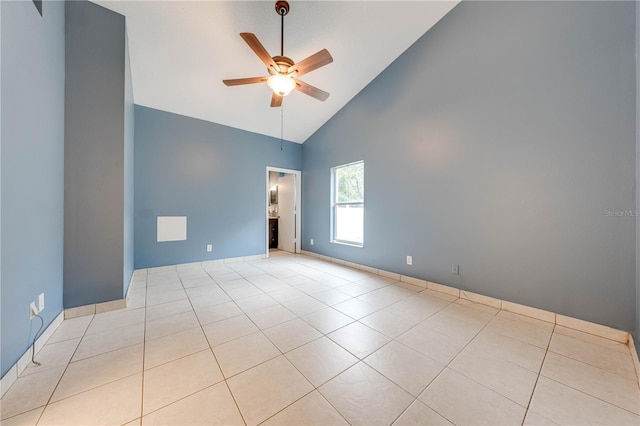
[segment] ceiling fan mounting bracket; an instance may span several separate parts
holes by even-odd
[[[290,9],[289,3],[287,1],[281,0],[277,1],[275,5],[275,9],[278,15],[283,16],[287,15]]]

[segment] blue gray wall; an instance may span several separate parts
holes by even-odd
[[[40,323],[37,319],[29,321],[29,303],[36,300],[40,293],[45,293],[45,310],[41,313],[46,327],[62,310],[63,262],[63,237],[64,97],[64,2],[44,2],[42,18],[32,2],[2,1],[1,6],[1,122],[1,213],[0,238],[1,325],[1,377],[25,353]]]
[[[205,260],[264,254],[266,245],[266,166],[272,166],[300,170],[302,145],[284,141],[284,149],[280,151],[280,140],[216,124],[136,105],[135,118],[135,268],[141,268]],[[187,216],[187,241],[156,243],[156,216]],[[213,244],[213,252],[206,252],[206,244]]]
[[[2,306],[3,300],[2,295],[3,291],[2,280],[2,216],[2,172],[1,174],[2,156],[1,154],[2,150],[2,103],[2,59],[2,35],[2,4],[0,4],[0,379],[10,367],[5,368],[4,363],[1,358],[2,349],[4,346],[4,341],[2,338],[3,331],[2,330],[2,324],[5,320],[2,316]]]
[[[134,157],[135,111],[132,82],[128,41],[128,35],[125,33],[125,81],[124,130],[124,216],[123,265],[123,296],[126,296],[134,268]]]
[[[405,274],[627,330],[636,328],[635,247],[636,224],[634,216],[612,217],[605,212],[635,210],[635,134],[635,2],[483,2],[461,2],[303,145],[303,249]],[[330,167],[359,160],[365,161],[365,224],[364,249],[330,243]],[[460,265],[460,276],[450,274],[453,263]],[[406,255],[413,255],[413,267],[405,264]]]
[[[131,98],[127,99],[129,105],[125,108],[125,92],[130,93],[125,71],[125,17],[87,1],[66,2],[66,67],[65,110],[65,224],[64,247],[64,308],[121,299],[129,278],[123,278],[125,268],[125,152],[131,151]]]
[[[633,335],[634,342],[636,346],[636,350],[640,355],[640,259],[637,258],[640,254],[640,214],[636,218],[636,315],[635,332]],[[640,104],[640,7],[636,1],[636,109]],[[640,212],[640,120],[637,115],[640,111],[636,110],[636,211]]]

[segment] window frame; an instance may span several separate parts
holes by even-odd
[[[362,248],[364,247],[364,210],[365,202],[364,189],[362,195],[362,200],[355,202],[338,202],[338,190],[337,186],[338,182],[337,176],[337,172],[341,169],[359,164],[363,164],[362,177],[364,183],[364,160],[357,161],[332,167],[331,170],[331,235],[330,242],[333,243],[345,245]],[[362,227],[362,241],[354,241],[341,239],[337,238],[338,208],[345,206],[361,207],[363,212]]]

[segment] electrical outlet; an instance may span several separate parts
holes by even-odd
[[[406,260],[407,265],[412,265],[413,263],[412,256],[408,256],[407,255]]]
[[[45,304],[44,293],[41,293],[38,298],[38,309],[40,312],[44,310],[45,306]]]
[[[38,311],[36,307],[35,302],[31,302],[29,306],[29,318],[31,319],[36,315],[38,314]]]
[[[456,275],[459,275],[459,265],[457,264],[453,264],[451,268],[452,273]]]
[[[212,252],[212,244],[208,244],[206,247],[207,252]]]
[[[314,239],[310,239],[310,245],[314,245]]]

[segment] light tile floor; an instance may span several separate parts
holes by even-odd
[[[629,347],[609,340],[435,292],[406,285],[357,270],[313,258],[276,252],[269,259],[216,265],[194,264],[135,271],[128,308],[64,321],[36,358],[42,365],[28,367],[1,400],[2,425],[97,424],[124,425],[286,424],[363,425],[390,424],[416,425],[435,424],[640,424],[640,393]]]

